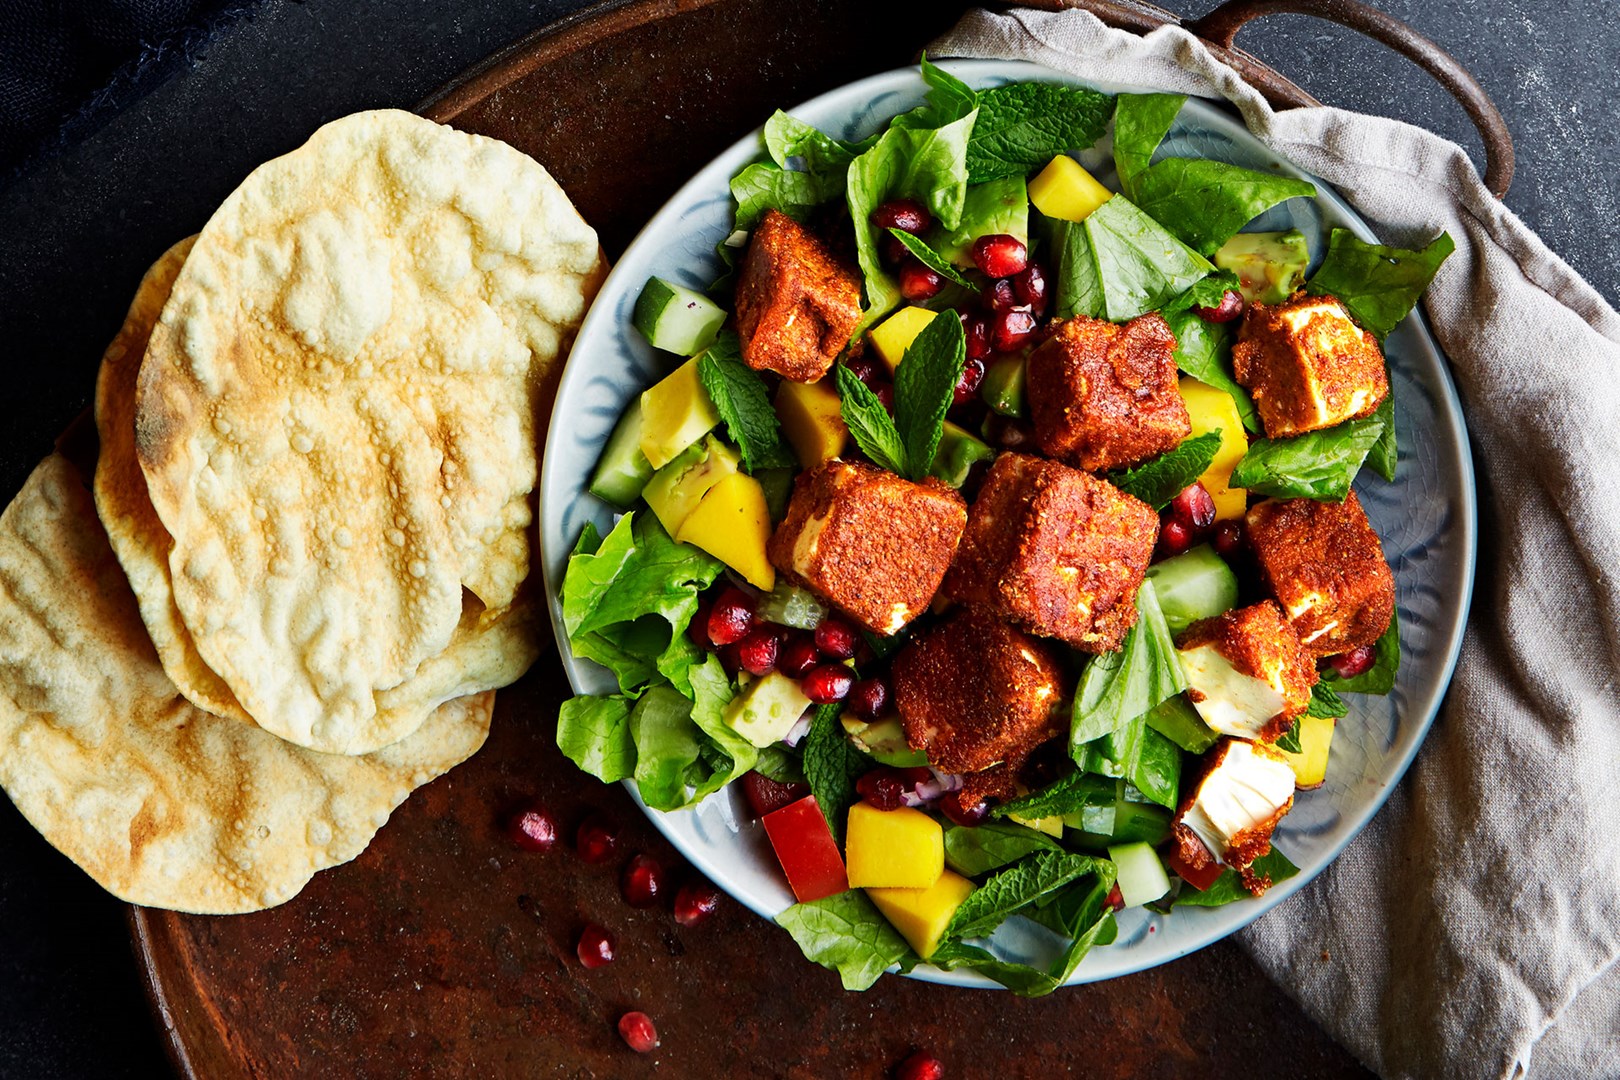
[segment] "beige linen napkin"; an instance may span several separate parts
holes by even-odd
[[[1391,1077],[1620,1076],[1620,559],[1620,316],[1485,189],[1459,146],[1404,123],[1327,108],[1276,111],[1185,31],[1169,27],[1143,37],[1109,29],[1086,12],[973,13],[928,49],[930,56],[1030,59],[1073,75],[1229,99],[1261,141],[1337,188],[1393,245],[1416,246],[1445,228],[1458,244],[1426,295],[1427,312],[1458,383],[1479,462],[1481,548],[1476,590],[1461,659],[1444,709],[1410,773],[1375,820],[1319,878],[1241,935],[1257,962],[1367,1065]]]

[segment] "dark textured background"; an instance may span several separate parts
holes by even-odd
[[[230,21],[136,80],[127,70],[107,103],[0,188],[0,340],[5,346],[7,427],[0,441],[0,489],[9,497],[58,432],[90,401],[97,362],[144,268],[174,240],[200,228],[212,209],[253,165],[295,146],[322,122],[359,108],[412,105],[445,80],[518,36],[583,6],[575,0],[306,0],[264,0],[253,14]],[[1507,203],[1613,303],[1620,297],[1620,207],[1617,203],[1620,131],[1612,116],[1620,37],[1611,0],[1577,0],[1533,10],[1513,0],[1383,0],[1380,6],[1435,38],[1474,71],[1502,109],[1517,142],[1520,167]],[[121,907],[53,851],[0,799],[0,1077],[119,1077],[161,1074],[167,1067],[137,984]],[[1238,41],[1328,103],[1400,117],[1456,138],[1478,156],[1479,145],[1461,111],[1419,71],[1380,47],[1304,17],[1281,16],[1245,31]],[[15,47],[12,19],[0,1],[0,55]],[[1168,7],[1193,16],[1214,5],[1201,0],[1159,0]],[[760,102],[761,120],[779,103]]]

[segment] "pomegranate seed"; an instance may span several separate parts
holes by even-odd
[[[887,412],[893,413],[894,405],[894,393],[892,384],[884,382],[873,385],[871,388]]]
[[[960,316],[963,325],[966,350],[966,356],[970,359],[982,360],[991,354],[991,350],[988,321],[981,315],[963,312]]]
[[[660,862],[648,855],[636,854],[627,864],[621,876],[621,895],[630,906],[638,908],[649,908],[657,902],[666,889],[666,871]]]
[[[581,934],[576,951],[582,965],[589,969],[599,968],[613,961],[615,957],[616,941],[613,935],[605,929],[594,924],[588,924]]]
[[[1164,511],[1167,517],[1188,527],[1191,532],[1198,533],[1210,528],[1215,521],[1216,509],[1212,496],[1200,482],[1194,482],[1178,494]]]
[[[934,781],[934,774],[932,770],[924,766],[905,767],[899,770],[903,782],[909,790],[915,790],[919,785]]]
[[[870,386],[879,375],[879,369],[877,364],[867,356],[853,356],[844,362],[859,381]]]
[[[1035,440],[1033,430],[1028,424],[1013,418],[1006,417],[994,412],[988,419],[986,432],[991,442],[1006,449],[1019,450],[1032,446]]]
[[[1240,559],[1246,549],[1246,537],[1241,519],[1226,519],[1216,524],[1212,542],[1215,550],[1221,557],[1230,563]]]
[[[1194,307],[1194,312],[1203,320],[1214,323],[1225,323],[1237,319],[1244,312],[1244,302],[1241,292],[1229,289],[1224,292],[1221,302],[1213,307]]]
[[[540,852],[548,851],[554,846],[557,836],[557,826],[555,820],[542,808],[535,806],[517,812],[508,823],[508,835],[517,846],[527,851]]]
[[[709,636],[708,627],[710,617],[712,613],[713,605],[711,601],[702,601],[694,614],[687,628],[689,638],[702,649],[711,650],[716,646]]]
[[[791,678],[800,679],[819,662],[820,656],[813,635],[802,630],[790,636],[778,652],[777,661],[778,670]]]
[[[1114,910],[1119,911],[1123,910],[1125,905],[1123,900],[1122,893],[1117,883],[1111,887],[1106,899],[1106,904]]]
[[[954,390],[953,401],[954,405],[961,405],[973,399],[977,394],[985,376],[986,368],[984,362],[979,359],[969,359],[965,361],[962,373]]]
[[[738,662],[741,669],[755,676],[763,676],[774,669],[779,653],[781,639],[776,629],[765,626],[758,626],[748,632],[736,645]]]
[[[801,783],[781,783],[752,770],[742,776],[743,793],[753,815],[757,818],[795,802],[809,794],[808,785]]]
[[[813,668],[801,681],[801,690],[815,704],[830,704],[843,700],[847,695],[854,681],[852,671],[843,664],[831,663],[822,663]]]
[[[602,863],[610,860],[615,853],[618,836],[617,827],[601,817],[594,815],[581,824],[577,833],[575,845],[578,854],[586,863]]]
[[[937,806],[947,819],[960,826],[973,827],[983,822],[988,815],[990,807],[987,800],[981,800],[972,804],[964,804],[957,793],[952,793],[943,797],[938,801]]]
[[[1363,673],[1372,667],[1376,659],[1376,651],[1373,645],[1363,645],[1346,652],[1327,657],[1325,662],[1339,678],[1350,679]]]
[[[932,215],[923,205],[911,199],[896,199],[881,204],[870,213],[870,221],[876,227],[882,229],[894,228],[915,235],[925,232],[933,223]]]
[[[1011,278],[999,278],[991,281],[985,285],[981,293],[984,304],[992,312],[1001,312],[1010,310],[1018,306],[1019,302]]]
[[[971,253],[974,264],[990,278],[1007,278],[1023,270],[1027,264],[1028,256],[1026,245],[1015,237],[1005,234],[995,234],[978,238],[972,246]]]
[[[708,621],[708,636],[714,644],[720,646],[729,645],[740,640],[752,627],[754,620],[754,600],[736,586],[728,585],[715,600]]]
[[[899,770],[888,767],[879,767],[862,775],[856,782],[857,793],[878,810],[890,811],[903,806],[903,796],[907,788]]]
[[[900,1063],[895,1074],[896,1080],[943,1080],[945,1073],[943,1063],[935,1056],[925,1051],[917,1050]]]
[[[920,302],[934,297],[942,290],[944,283],[943,277],[919,261],[914,259],[901,265],[897,272],[897,281],[902,297],[911,302]]]
[[[897,267],[913,257],[902,241],[892,234],[884,231],[879,239],[879,246],[880,262],[891,267]]]
[[[624,1013],[619,1020],[617,1025],[619,1033],[629,1047],[638,1053],[648,1053],[660,1045],[655,1026],[647,1014],[638,1011]]]
[[[1183,553],[1193,547],[1194,539],[1191,529],[1177,520],[1167,519],[1162,522],[1160,530],[1155,558],[1160,559],[1172,557]]]
[[[1012,287],[1019,303],[1030,307],[1033,312],[1037,314],[1044,312],[1048,297],[1048,283],[1045,271],[1039,264],[1031,263],[1011,278]]]
[[[684,883],[675,898],[674,916],[678,924],[690,927],[704,921],[716,911],[720,903],[720,892],[706,881],[699,879]]]
[[[889,699],[889,688],[883,680],[876,678],[869,678],[855,682],[852,686],[847,699],[851,709],[856,715],[869,719],[876,719],[882,715]]]
[[[822,655],[832,659],[841,660],[849,659],[854,656],[859,639],[858,632],[847,623],[834,617],[829,617],[822,620],[816,627],[814,633],[814,641],[817,648]]]
[[[1022,347],[1033,336],[1036,329],[1036,318],[1031,312],[1019,308],[996,313],[991,322],[991,341],[993,349],[998,352],[1012,352]]]

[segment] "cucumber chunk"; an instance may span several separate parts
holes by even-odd
[[[1178,634],[1196,621],[1218,615],[1234,607],[1238,598],[1238,582],[1236,576],[1224,560],[1209,545],[1205,544],[1151,566],[1147,571],[1168,626],[1173,634]]]
[[[654,473],[654,469],[640,448],[643,423],[639,398],[633,400],[613,430],[589,484],[590,493],[622,511],[627,510],[635,503]]]
[[[1113,845],[1136,842],[1155,844],[1163,842],[1170,834],[1171,812],[1156,804],[1131,801],[1121,798],[1110,808],[1086,808],[1081,815],[1081,830],[1072,837],[1080,846],[1097,850]],[[1112,814],[1111,827],[1103,827],[1110,810]]]
[[[701,294],[654,276],[648,280],[634,308],[632,323],[654,347],[685,356],[695,355],[712,342],[726,317],[726,311]]]
[[[1175,695],[1161,703],[1143,716],[1146,725],[1187,752],[1197,755],[1205,752],[1218,740],[1219,735],[1205,724],[1195,708],[1184,695]]]
[[[764,621],[812,631],[828,615],[828,609],[809,591],[785,581],[779,581],[772,592],[762,598],[757,606],[757,616]]]
[[[1109,858],[1116,864],[1117,883],[1125,907],[1137,907],[1161,898],[1169,891],[1170,882],[1162,861],[1151,845],[1143,841],[1108,847]]]

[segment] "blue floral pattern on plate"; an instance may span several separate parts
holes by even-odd
[[[1164,963],[1232,933],[1290,896],[1326,866],[1376,812],[1406,769],[1435,716],[1458,654],[1475,566],[1475,500],[1471,461],[1458,398],[1437,346],[1417,313],[1393,332],[1385,346],[1392,366],[1400,456],[1393,485],[1366,472],[1356,487],[1394,568],[1404,651],[1396,689],[1388,697],[1349,696],[1350,713],[1338,724],[1326,784],[1299,797],[1277,832],[1277,844],[1302,870],[1258,899],[1217,908],[1181,909],[1166,917],[1137,909],[1122,913],[1117,943],[1091,951],[1072,978],[1074,984],[1110,978]],[[569,552],[587,520],[606,531],[615,515],[584,488],[613,425],[632,397],[674,367],[677,359],[655,351],[630,328],[630,312],[644,282],[653,274],[700,289],[721,270],[713,248],[730,230],[729,178],[759,153],[758,131],[739,141],[689,181],[648,223],[609,275],[577,338],[560,386],[545,448],[539,525],[543,568],[560,654],[575,692],[610,693],[615,687],[607,671],[568,655],[557,592]],[[759,914],[771,918],[793,902],[761,830],[747,823],[738,798],[725,791],[696,808],[670,814],[647,811],[655,824],[701,871]],[[1202,156],[1314,180],[1320,194],[1316,200],[1296,199],[1266,212],[1257,228],[1300,228],[1319,262],[1330,227],[1347,227],[1365,240],[1376,239],[1364,221],[1330,189],[1270,152],[1223,109],[1197,99],[1187,102],[1166,140],[1160,155]],[[923,99],[925,86],[909,67],[850,84],[788,111],[843,139],[857,140]],[[957,61],[942,65],[977,88],[1024,80],[1077,81],[1043,67],[1023,62]],[[996,932],[992,947],[1005,958],[1043,963],[1054,945],[1048,932],[1017,920]],[[912,977],[965,986],[995,986],[972,972],[944,972],[924,965]],[[1108,138],[1079,156],[1105,183],[1114,179]],[[1094,83],[1109,93],[1139,88]]]

